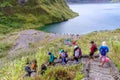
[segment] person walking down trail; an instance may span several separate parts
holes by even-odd
[[[102,43],[102,44],[99,49],[100,55],[100,63],[102,63],[98,66],[103,67],[104,63],[105,64],[107,57],[106,56],[109,51],[109,47],[107,46],[105,41],[103,42]]]
[[[67,62],[66,58],[68,57],[67,53],[63,50],[61,48],[60,52],[61,64],[66,64]]]
[[[82,52],[80,48],[78,46],[74,46],[74,52],[73,56],[74,56],[75,63],[78,63],[78,59],[82,56]]]
[[[50,55],[49,60],[49,65],[54,65],[54,61],[55,59],[54,55],[50,52],[48,52],[49,57]]]
[[[27,62],[25,68],[26,75],[24,75],[30,77],[32,72],[33,72],[30,67],[30,63]]]
[[[93,57],[95,52],[98,50],[96,45],[94,41],[89,42],[91,43],[90,52],[89,54],[89,58],[88,63],[92,58],[94,61],[94,57]]]

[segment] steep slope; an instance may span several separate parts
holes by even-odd
[[[73,12],[69,8],[65,1],[66,0],[0,0],[0,31],[1,29],[0,33],[7,33],[14,29],[17,29],[22,27],[23,28],[33,28],[45,25],[46,24],[48,24],[52,23],[64,21],[74,17],[78,15],[77,14]]]

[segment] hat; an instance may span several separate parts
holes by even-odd
[[[62,48],[59,52],[61,53],[65,51],[63,50]]]
[[[104,40],[102,43],[103,46],[106,46],[106,42]]]
[[[48,52],[48,55],[51,55],[51,52]]]
[[[94,43],[94,41],[90,41],[90,43]]]
[[[78,47],[79,46],[74,46],[74,49]]]

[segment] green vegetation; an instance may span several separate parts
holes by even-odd
[[[37,27],[43,26],[43,25],[52,23],[64,21],[74,17],[78,15],[77,14],[73,12],[69,8],[66,3],[65,0],[49,0],[51,1],[45,0],[28,0],[28,2],[25,2],[21,3],[17,1],[19,0],[1,0],[0,3],[0,34],[5,34],[16,30],[17,28],[17,30],[30,29],[32,28],[33,29]]]
[[[35,44],[31,44],[35,46],[31,46],[30,50],[23,53],[23,52],[19,54],[14,54],[14,56],[9,54],[5,55],[0,58],[1,62],[0,63],[3,65],[0,65],[1,70],[0,71],[0,75],[1,79],[9,80],[17,80],[22,79],[25,73],[24,68],[26,60],[29,59],[30,61],[34,59],[37,59],[38,63],[38,78],[37,76],[35,80],[47,80],[48,78],[52,80],[56,78],[57,77],[54,77],[59,75],[58,79],[59,78],[63,77],[62,78],[67,80],[69,78],[70,80],[74,80],[81,79],[85,76],[84,75],[80,73],[82,65],[81,64],[77,66],[73,66],[63,67],[62,66],[56,67],[52,67],[47,70],[45,75],[43,76],[39,75],[41,74],[39,73],[41,64],[48,62],[48,57],[47,52],[50,51],[56,56],[58,56],[57,52],[62,48],[66,51],[68,51],[69,57],[72,57],[73,51],[73,46],[68,46],[63,44],[63,42],[65,38],[57,39],[57,38],[50,42],[47,42],[47,40],[43,40],[42,42]],[[81,47],[83,54],[89,54],[90,40],[94,40],[97,44],[97,46],[100,46],[102,42],[102,41],[106,41],[109,47],[110,47],[110,51],[108,55],[109,55],[110,59],[115,63],[119,70],[120,70],[120,60],[119,62],[120,56],[120,49],[119,51],[120,43],[120,38],[119,33],[120,35],[120,30],[118,29],[114,31],[110,31],[92,32],[92,33],[80,36],[80,37],[77,41],[78,45]],[[7,41],[3,44],[5,45],[1,47],[2,51],[2,55],[12,46],[16,35],[11,35],[13,36],[10,41],[12,42]],[[0,39],[4,41],[8,39],[9,38],[5,38],[5,36],[4,36]],[[66,75],[65,76],[59,73],[66,73]],[[40,46],[39,48],[35,49],[36,46]],[[50,74],[54,74],[56,76],[54,76]],[[31,80],[33,79],[29,79],[27,80]],[[10,44],[11,42],[12,44],[12,45]],[[72,75],[74,76],[71,76]]]
[[[51,74],[51,73],[56,75],[57,76],[59,75],[58,80],[60,80],[59,78],[61,78],[66,80],[69,79],[67,80],[79,79],[76,77],[83,78],[84,75],[80,73],[82,66],[83,65],[72,66],[64,67],[60,66],[55,68],[55,67],[48,68],[48,70],[47,70],[45,75],[43,76],[42,77],[39,73],[41,64],[48,62],[48,57],[47,52],[49,51],[53,52],[55,55],[56,56],[58,55],[54,53],[57,52],[56,51],[58,52],[59,49],[63,48],[68,51],[69,54],[72,54],[69,56],[72,56],[73,47],[69,47],[65,45],[62,43],[63,39],[56,39],[54,40],[48,44],[46,44],[46,41],[44,41],[41,43],[38,44],[40,45],[44,45],[43,47],[39,47],[39,49],[35,50],[32,49],[32,50],[22,53],[18,54],[10,55],[4,56],[1,60],[6,63],[2,65],[0,65],[1,69],[0,73],[2,74],[0,75],[1,79],[3,79],[10,80],[8,79],[15,80],[22,79],[25,74],[24,68],[26,60],[28,60],[29,58],[30,61],[34,59],[37,59],[38,63],[38,74],[39,74],[36,80],[38,79],[38,80],[42,79],[42,80],[46,79],[44,80],[50,80],[48,79],[50,76],[51,78],[49,79],[54,80],[55,77],[53,76],[51,77]],[[61,43],[57,44],[60,46],[58,47],[54,47],[57,45],[55,44],[59,42],[60,41]],[[61,72],[64,73],[66,73],[66,75],[61,74]],[[24,79],[26,80],[26,78]]]
[[[63,42],[65,38],[57,39],[57,38],[50,42],[46,41],[49,37],[49,35],[46,36],[46,40],[44,40],[38,43],[29,43],[29,45],[30,49],[20,53],[16,54],[15,53],[9,54],[9,50],[14,46],[17,38],[18,38],[17,33],[12,33],[10,32],[17,31],[18,31],[26,29],[34,29],[44,25],[47,24],[64,21],[74,17],[78,15],[77,14],[71,11],[65,2],[65,0],[28,0],[28,2],[20,3],[17,2],[17,0],[0,0],[0,65],[1,63],[0,68],[1,68],[0,73],[0,79],[3,80],[27,80],[22,78],[25,74],[24,67],[27,59],[28,60],[30,61],[34,59],[37,59],[38,63],[38,76],[34,79],[28,78],[26,79],[29,80],[55,80],[53,79],[61,80],[59,79],[66,80],[76,80],[81,79],[85,76],[81,73],[80,72],[83,65],[81,63],[80,65],[63,67],[64,66],[54,67],[49,67],[44,76],[40,76],[40,70],[41,64],[49,62],[48,61],[48,57],[47,53],[48,51],[52,52],[57,58],[58,54],[57,53],[61,48],[68,52],[70,58],[73,54],[73,46],[68,46],[63,44]],[[111,58],[118,68],[120,71],[120,49],[119,51],[120,45],[120,38],[119,33],[120,35],[120,29],[118,29],[114,31],[109,31],[95,32],[85,35],[80,36],[80,39],[77,40],[78,45],[81,47],[83,54],[88,54],[90,45],[89,43],[92,39],[93,40],[97,43],[98,46],[100,46],[102,41],[106,41],[107,42],[110,49],[109,57]],[[11,34],[6,34],[9,33]],[[40,46],[39,48],[37,47]]]
[[[80,74],[81,69],[81,65],[75,65],[77,66],[72,66],[62,67],[62,66],[50,68],[50,69],[46,71],[46,74],[42,77],[46,80],[75,80],[80,79],[80,80],[85,76],[82,74]]]

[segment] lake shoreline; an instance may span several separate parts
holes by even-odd
[[[78,13],[80,15],[72,19],[70,19],[67,21],[62,22],[48,25],[46,25],[39,30],[41,30],[47,32],[57,33],[61,33],[65,34],[63,33],[76,34],[86,34],[94,31],[107,30],[114,30],[120,27],[120,22],[119,24],[120,18],[120,5],[119,5],[120,3],[113,3],[109,4],[87,4],[81,5],[77,4],[69,5],[69,6],[73,11]]]

